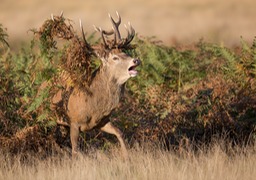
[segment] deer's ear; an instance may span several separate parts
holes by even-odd
[[[94,51],[94,52],[98,58],[102,61],[103,65],[104,63],[105,65],[108,60],[108,53],[99,49],[95,50]]]

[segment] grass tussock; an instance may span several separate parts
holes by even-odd
[[[61,180],[70,179],[104,179],[108,180],[127,179],[159,179],[196,180],[219,179],[227,179],[238,180],[243,179],[252,180],[256,175],[256,170],[254,164],[256,160],[255,147],[251,147],[246,149],[237,149],[236,151],[232,150],[233,154],[231,155],[224,150],[221,143],[217,143],[208,149],[202,149],[196,153],[189,150],[180,154],[175,153],[171,151],[164,151],[158,148],[148,147],[138,147],[133,148],[129,151],[130,159],[125,161],[120,157],[115,148],[111,149],[109,153],[106,153],[98,150],[89,152],[87,156],[81,156],[73,160],[67,155],[62,156],[56,155],[44,160],[33,159],[33,157],[24,163],[23,158],[7,156],[3,154],[0,155],[1,164],[0,165],[0,179],[4,179],[8,180],[15,179],[25,180],[44,179],[63,179]]]

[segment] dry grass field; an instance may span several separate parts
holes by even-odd
[[[234,180],[253,180],[256,176],[255,160],[256,162],[255,146],[245,150],[240,150],[231,156],[224,152],[220,144],[216,144],[209,150],[196,153],[184,152],[184,154],[178,155],[171,152],[162,151],[157,148],[134,148],[130,150],[130,160],[125,161],[116,153],[116,149],[114,149],[108,154],[101,151],[91,152],[88,156],[80,157],[74,160],[71,159],[67,156],[60,156],[52,157],[46,160],[41,161],[37,159],[24,164],[21,158],[13,158],[0,155],[0,179],[11,180],[15,179],[24,180],[41,180],[45,179],[50,180],[71,180],[69,179],[76,180],[84,179],[93,180],[129,180],[133,179],[140,180],[164,180],[168,179],[175,180],[213,180],[217,179]]]
[[[256,18],[256,2],[253,0],[230,0],[226,1],[220,0],[160,0],[156,1],[150,0],[126,0],[122,1],[112,0],[105,1],[93,0],[73,0],[75,1],[61,0],[1,0],[0,9],[0,23],[7,27],[10,38],[11,44],[15,45],[18,40],[23,40],[33,35],[27,33],[28,29],[39,27],[46,18],[50,17],[50,13],[57,14],[64,10],[65,15],[74,21],[74,26],[78,25],[78,19],[81,18],[83,20],[86,31],[91,32],[94,30],[92,26],[93,24],[104,27],[109,27],[108,12],[114,15],[115,11],[119,11],[123,18],[123,22],[131,21],[136,30],[140,35],[147,36],[155,36],[159,39],[168,44],[175,42],[187,43],[194,42],[203,37],[206,41],[221,43],[228,45],[237,44],[240,40],[240,36],[243,36],[245,40],[252,40],[255,35],[256,29],[255,16]]]

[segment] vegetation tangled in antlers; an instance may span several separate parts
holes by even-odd
[[[65,50],[61,58],[60,66],[60,70],[63,71],[63,70],[70,76],[72,81],[71,84],[73,84],[84,87],[86,91],[90,79],[92,71],[91,64],[91,56],[94,54],[89,44],[85,40],[84,35],[83,37],[84,39],[82,40],[76,35],[74,30],[71,24],[70,25],[70,20],[64,18],[62,14],[59,16],[52,16],[52,18],[45,21],[41,28],[37,31],[35,30],[34,32],[39,35],[40,42],[43,44],[41,45],[47,49],[44,50],[48,51],[56,47],[57,42],[54,38],[62,39],[66,40],[70,42],[68,46]]]
[[[71,20],[64,18],[62,13],[60,16],[54,16],[52,15],[51,19],[46,20],[38,31],[37,30],[33,30],[34,33],[39,35],[40,42],[42,43],[43,51],[47,52],[52,49],[56,49],[57,43],[56,38],[66,40],[70,42],[68,46],[65,50],[61,58],[60,69],[64,74],[68,73],[67,76],[71,77],[71,84],[82,87],[89,92],[88,86],[91,79],[93,69],[91,61],[93,55],[94,57],[95,55],[94,49],[96,49],[98,53],[102,54],[106,54],[109,50],[114,49],[118,49],[127,50],[135,48],[130,43],[135,35],[135,32],[129,22],[127,27],[126,25],[125,27],[127,31],[127,37],[122,39],[118,28],[121,22],[121,18],[117,12],[118,20],[116,23],[110,15],[110,17],[113,27],[113,29],[109,31],[105,31],[98,27],[95,27],[95,30],[101,33],[103,43],[92,46],[87,42],[81,22],[80,23],[82,34],[82,38],[80,38],[75,32],[71,24]],[[113,35],[115,38],[110,40],[105,37]]]

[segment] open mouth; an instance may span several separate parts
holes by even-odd
[[[138,66],[136,65],[132,66],[128,69],[129,74],[131,77],[135,77],[138,73],[138,72],[135,68]]]

